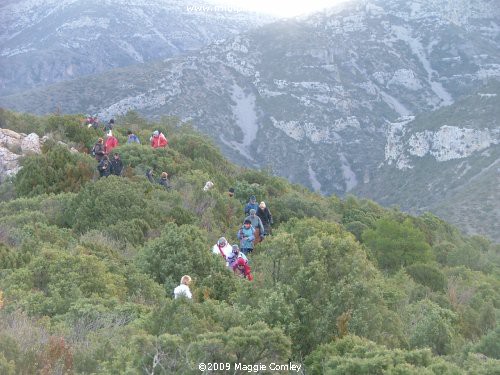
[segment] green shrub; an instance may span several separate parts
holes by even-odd
[[[367,225],[359,221],[352,221],[345,225],[346,229],[354,235],[358,241],[361,241],[362,239],[363,232],[369,228]]]
[[[429,287],[434,291],[443,291],[446,287],[446,279],[444,274],[440,270],[437,266],[429,264],[415,264],[407,267],[406,269],[408,273],[416,282]]]
[[[65,147],[60,145],[56,145],[44,154],[27,156],[22,161],[23,168],[17,173],[14,183],[17,195],[27,197],[48,193],[75,192],[79,190],[84,184],[92,179],[95,169],[95,162],[88,156],[76,153],[72,153]]]
[[[63,140],[76,143],[80,149],[86,148],[86,149],[90,150],[96,141],[98,137],[102,137],[104,135],[102,130],[95,130],[84,125],[82,116],[66,115],[50,115],[47,120],[48,124],[47,127],[47,131],[64,136]]]
[[[0,352],[0,373],[6,375],[15,375],[16,373],[16,369],[14,361],[9,361],[7,360],[2,352]]]
[[[164,285],[169,294],[173,291],[174,287],[178,285],[182,275],[189,274],[197,283],[201,281],[201,284],[208,285],[206,279],[217,273],[226,272],[224,263],[219,257],[211,256],[209,248],[206,234],[195,226],[189,225],[178,226],[173,223],[169,223],[161,230],[161,236],[153,240],[148,242],[138,256],[138,263],[141,269],[150,276],[157,282]],[[213,288],[223,287],[223,285],[213,284]],[[214,295],[221,296],[223,293],[215,291]]]
[[[368,230],[363,233],[363,240],[373,252],[381,268],[393,271],[398,269],[402,266],[408,266],[415,263],[424,263],[432,261],[432,255],[430,246],[425,240],[423,233],[417,229],[412,225],[411,221],[407,219],[402,223],[389,219],[380,219],[376,224],[376,228]]]
[[[114,300],[125,301],[127,290],[125,283],[125,276],[119,273],[114,268],[111,273],[110,266],[95,256],[82,253],[72,253],[55,249],[47,248],[40,250],[25,267],[11,273],[2,283],[5,289],[5,296],[12,301],[12,305],[23,309],[32,315],[45,315],[52,316],[66,313],[76,301],[82,298],[89,298],[96,304],[112,304]]]
[[[494,358],[500,360],[500,326],[497,326],[496,329],[490,332],[486,335],[482,337],[480,341],[473,347],[473,351],[476,352],[481,353],[491,358]]]
[[[0,128],[4,128],[12,130],[18,133],[23,133],[27,134],[31,133],[44,134],[47,126],[47,122],[46,118],[38,116],[27,114],[15,113],[7,110],[3,108],[0,108]]]
[[[312,375],[329,374],[347,374],[366,375],[377,374],[434,375],[440,374],[459,375],[464,373],[456,366],[432,355],[428,349],[413,350],[389,349],[363,338],[352,336],[347,336],[328,344],[319,346],[315,351],[306,358],[307,367]]]
[[[178,197],[174,193],[163,191],[159,187],[153,186],[146,180],[138,181],[132,181],[126,178],[111,176],[99,180],[92,184],[87,184],[72,200],[67,215],[69,224],[77,233],[82,233],[92,229],[103,229],[116,224],[126,218],[130,221],[139,218],[152,228],[158,227],[169,219],[169,212],[177,207],[180,203]]]
[[[146,171],[149,169],[153,170],[155,178],[159,178],[161,173],[165,171],[172,177],[180,173],[181,170],[184,171],[191,169],[191,163],[170,147],[154,149],[148,145],[130,144],[125,144],[115,149],[120,154],[124,167],[132,169],[136,175],[145,176]]]
[[[440,307],[434,303],[428,300],[423,300],[408,306],[405,319],[406,327],[406,332],[409,342],[410,348],[419,348],[430,347],[435,354],[441,355],[452,353],[454,340],[456,339],[457,335],[454,325],[457,320],[457,316],[451,311]]]
[[[271,205],[269,206],[275,220],[278,223],[286,222],[292,218],[297,218],[314,217],[324,219],[327,215],[327,205],[326,207],[324,198],[314,195],[305,195],[295,191],[285,193],[285,194],[273,200]]]
[[[123,243],[127,243],[136,246],[142,245],[144,242],[146,234],[150,228],[149,224],[145,220],[137,218],[130,220],[121,220],[116,223],[111,225],[106,228],[106,232],[114,239]]]

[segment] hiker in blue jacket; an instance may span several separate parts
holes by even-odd
[[[254,246],[254,242],[255,236],[254,237],[255,229],[252,227],[250,219],[245,219],[244,223],[238,232],[237,237],[240,241],[240,247],[242,252],[247,255],[253,251]]]
[[[256,211],[255,209],[251,209],[248,216],[244,219],[250,221],[252,226],[255,230],[254,235],[255,239],[254,243],[258,243],[262,241],[264,238],[265,230],[262,221],[259,216],[256,215]]]
[[[137,135],[135,135],[132,131],[128,130],[127,133],[128,138],[127,140],[127,144],[134,143],[140,144],[140,141]]]
[[[245,206],[244,210],[245,216],[248,216],[250,214],[250,210],[253,209],[256,211],[257,211],[258,207],[258,203],[257,203],[255,195],[252,195],[249,200],[249,201]]]

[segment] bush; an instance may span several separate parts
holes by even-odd
[[[355,336],[348,336],[328,344],[319,346],[312,354],[307,357],[305,362],[312,375],[326,374],[354,374],[358,375],[367,374],[387,374],[424,375],[447,374],[452,375],[463,374],[458,367],[432,355],[428,349],[413,350],[389,349],[363,338]]]
[[[46,193],[74,192],[79,191],[82,186],[92,179],[95,169],[95,163],[91,158],[85,155],[70,152],[66,147],[60,145],[56,145],[44,154],[27,156],[22,161],[23,168],[19,171],[14,180],[14,185],[18,196],[30,197]]]
[[[440,355],[448,354],[452,352],[454,341],[457,335],[455,331],[454,324],[457,320],[457,316],[451,311],[440,307],[434,303],[428,300],[423,300],[409,306],[406,311],[407,315],[405,319],[406,325],[406,332],[409,342],[410,348],[419,348],[430,347],[435,354]]]
[[[126,144],[116,149],[116,150],[120,155],[125,167],[130,168],[136,172],[134,173],[144,177],[146,172],[150,167],[154,172],[156,178],[158,178],[161,173],[165,171],[172,177],[183,171],[188,171],[191,167],[190,162],[177,152],[170,147],[154,149],[148,145]]]
[[[48,123],[47,128],[48,131],[56,134],[63,135],[63,141],[64,140],[76,143],[80,149],[85,149],[90,150],[94,144],[97,138],[104,135],[102,130],[94,130],[93,128],[89,128],[83,124],[83,119],[81,116],[69,115],[50,115],[47,120]]]
[[[186,225],[178,226],[172,223],[168,223],[162,230],[160,237],[148,242],[138,256],[138,263],[140,268],[157,282],[164,285],[169,295],[178,284],[182,276],[186,274],[190,275],[196,283],[202,283],[207,286],[206,279],[217,273],[226,272],[224,262],[217,257],[211,255],[206,234],[196,227],[191,225]],[[214,292],[215,295],[221,296],[220,292]],[[212,288],[219,288],[218,283]]]
[[[18,133],[23,133],[27,134],[32,133],[43,134],[47,126],[47,122],[46,118],[38,116],[34,116],[29,114],[24,114],[16,113],[0,108],[0,128],[4,128],[12,130]]]
[[[347,230],[353,234],[358,241],[361,241],[362,239],[363,232],[369,228],[367,225],[359,221],[352,221],[345,225],[346,229]]]
[[[416,282],[429,287],[434,291],[443,291],[446,287],[446,279],[444,274],[440,270],[437,266],[433,265],[423,264],[415,264],[406,268],[408,273]]]
[[[72,199],[67,215],[67,221],[74,231],[82,233],[92,229],[99,229],[104,230],[109,227],[117,224],[125,218],[129,221],[140,219],[151,228],[157,228],[171,219],[170,213],[182,204],[178,195],[174,192],[165,191],[158,186],[151,185],[147,180],[137,181],[132,181],[126,178],[111,176],[107,178],[102,178],[92,184],[88,184]]]
[[[480,341],[473,347],[473,351],[483,354],[491,358],[494,358],[500,360],[500,326],[497,326],[496,329],[490,332],[486,335],[482,337]]]
[[[368,230],[363,233],[363,240],[374,253],[381,268],[393,271],[397,270],[400,266],[408,266],[415,263],[424,263],[432,261],[432,255],[430,245],[425,242],[425,238],[422,232],[417,229],[412,225],[411,221],[407,219],[402,223],[389,219],[380,219],[376,224],[376,228]]]
[[[294,191],[292,191],[281,196],[273,200],[272,205],[270,209],[276,222],[280,223],[285,222],[293,218],[315,217],[321,219],[328,217],[328,210],[324,198],[314,195],[307,195]]]

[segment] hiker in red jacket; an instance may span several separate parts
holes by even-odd
[[[164,135],[160,132],[157,130],[156,129],[153,133],[152,137],[150,139],[151,145],[153,148],[157,148],[164,147],[168,146],[168,141]]]
[[[253,277],[251,273],[251,270],[246,260],[242,258],[238,258],[233,267],[233,270],[236,275],[240,277],[245,278],[252,282],[253,278]]]
[[[110,130],[106,139],[105,144],[105,153],[109,155],[111,155],[112,150],[116,147],[118,146],[118,141],[116,137],[115,138]]]

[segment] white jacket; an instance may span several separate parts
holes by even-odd
[[[191,291],[187,285],[181,284],[174,289],[174,298],[176,299],[180,297],[187,297],[185,298],[191,299],[192,297]]]
[[[232,254],[232,244],[231,246],[228,242],[225,247],[221,248],[221,249],[226,258]],[[218,244],[215,244],[212,249],[212,252],[217,255],[222,256],[218,246]]]

